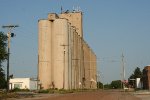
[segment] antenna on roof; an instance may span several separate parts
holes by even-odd
[[[75,7],[73,5],[73,11],[75,14]]]
[[[80,13],[81,11],[81,9],[79,5],[78,10]]]
[[[79,12],[79,6],[77,6],[77,12]]]
[[[81,12],[81,8],[79,6],[75,7],[73,5],[73,10],[74,14],[76,12]]]
[[[61,15],[63,11],[62,5],[61,8]]]

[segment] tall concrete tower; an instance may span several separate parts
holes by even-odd
[[[96,88],[96,83],[91,83],[90,81],[91,79],[96,80],[95,76],[96,74],[96,60],[94,52],[92,52],[90,48],[83,39],[82,15],[82,12],[65,12],[58,15],[54,13],[52,13],[48,14],[48,18],[39,20],[38,25],[39,25],[38,50],[38,78],[40,82],[39,82],[42,88],[45,89],[53,88],[64,89],[68,89],[87,88]],[[90,61],[94,59],[94,62]],[[94,72],[93,70],[93,66],[95,70]]]
[[[58,17],[56,14],[53,13],[48,15],[48,20],[39,20],[39,42],[38,53],[39,57],[38,64],[38,77],[40,81],[42,88],[46,89],[51,88],[56,88],[54,87],[67,89],[68,87],[68,33],[69,35],[68,29],[69,31],[68,21],[67,19],[59,18]]]

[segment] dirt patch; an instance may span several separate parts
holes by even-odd
[[[138,98],[133,95],[130,95],[132,94],[126,92],[112,91],[96,91],[94,92],[87,92],[77,93],[67,94],[55,96],[52,96],[43,98],[35,99],[38,100],[142,100]]]

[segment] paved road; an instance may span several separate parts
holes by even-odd
[[[106,91],[108,92],[104,91],[106,92],[102,91],[98,91],[94,92],[85,92],[81,93],[67,94],[55,96],[51,96],[39,99],[35,99],[38,100],[142,100],[138,98],[133,95],[132,95],[128,93],[122,92],[118,92],[114,91],[112,92],[108,91],[110,92]]]
[[[136,97],[141,98],[141,100],[150,100],[150,95],[136,95]]]

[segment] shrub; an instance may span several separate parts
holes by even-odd
[[[15,88],[12,90],[10,91],[13,92],[29,92],[31,90],[27,89],[23,89]]]
[[[49,93],[49,90],[39,90],[39,93]]]

